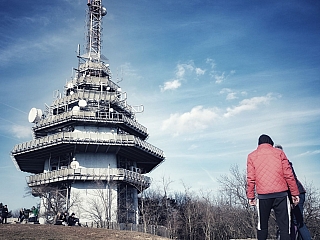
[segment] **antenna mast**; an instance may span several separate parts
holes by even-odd
[[[87,44],[85,58],[88,58],[90,61],[95,62],[100,62],[101,60],[101,49],[102,41],[101,37],[102,27],[102,17],[106,15],[107,13],[106,8],[102,6],[102,0],[88,0],[88,21],[87,26],[88,30],[87,35]]]

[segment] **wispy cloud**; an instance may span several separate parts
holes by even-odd
[[[43,57],[45,52],[46,53],[55,49],[59,49],[60,45],[66,42],[65,36],[60,36],[56,34],[48,34],[44,36],[37,39],[29,40],[24,39],[16,42],[0,52],[0,58],[3,60],[0,62],[0,66],[4,66],[9,63],[13,61],[19,61],[17,60],[23,61],[26,59],[30,60],[30,59]]]
[[[222,94],[226,94],[226,100],[233,100],[238,98],[237,93],[238,95],[238,93],[229,88],[224,88],[218,93]]]
[[[220,84],[226,80],[231,76],[234,75],[235,71],[234,70],[230,71],[227,75],[225,72],[221,72],[213,70],[213,71],[210,72],[210,76],[215,80],[215,83]]]
[[[207,58],[206,61],[207,65],[208,63],[211,68],[211,71],[209,73],[210,77],[214,79],[215,81],[215,83],[220,84],[226,80],[231,76],[235,74],[235,70],[232,70],[228,73],[227,73],[224,71],[220,71],[216,70],[216,64],[214,60],[210,58]]]
[[[32,136],[32,132],[30,126],[14,125],[13,124],[11,131],[12,131],[14,136],[17,138],[22,139],[27,138],[31,138]]]
[[[254,97],[249,99],[245,99],[240,102],[238,106],[227,108],[227,111],[223,116],[227,118],[239,114],[244,111],[248,111],[256,109],[259,105],[264,105],[269,104],[272,99],[274,99],[273,95],[274,94],[270,93],[265,96],[258,97]]]
[[[211,69],[214,69],[216,65],[214,60],[210,58],[207,58],[206,61],[206,63],[210,65]]]
[[[206,70],[199,68],[195,68],[196,75],[201,76],[199,75],[204,75],[206,71]]]
[[[139,75],[138,71],[133,67],[131,63],[127,62],[120,66],[120,73],[118,68],[116,74],[112,74],[115,75],[116,75],[117,79],[121,79],[122,77],[130,79],[134,78],[135,79],[140,79],[142,78],[141,75]],[[118,80],[116,81],[115,79],[113,80],[117,82],[121,80]]]
[[[272,100],[277,98],[271,92],[265,96],[251,98],[240,101],[238,105],[233,107],[229,107],[225,110],[214,107],[212,108],[205,108],[202,106],[197,106],[192,108],[189,112],[181,113],[177,113],[171,114],[169,118],[163,121],[162,126],[162,130],[170,130],[175,137],[183,133],[188,132],[188,133],[192,132],[201,131],[208,128],[213,126],[216,120],[220,119],[229,118],[241,113],[245,111],[251,111],[256,109],[260,106],[269,104]],[[232,91],[229,89],[225,89],[222,91]]]
[[[320,150],[316,150],[314,151],[308,151],[300,154],[297,156],[307,156],[320,154]]]
[[[0,103],[2,104],[13,109],[25,114],[28,114],[26,112],[19,109],[15,107],[5,103],[1,102]]]
[[[182,81],[184,81],[185,80],[187,76],[192,76],[194,73],[196,78],[205,74],[206,70],[199,67],[196,67],[193,61],[190,61],[186,63],[181,63],[177,64],[175,71],[175,78],[171,80],[165,82],[160,88],[162,92],[169,90],[173,90],[178,88],[182,85]]]

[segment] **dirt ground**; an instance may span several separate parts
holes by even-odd
[[[119,231],[115,230],[103,229],[80,227],[76,226],[72,227],[52,225],[28,224],[0,224],[0,239],[11,240],[16,240],[20,239],[27,240],[79,240],[86,239],[90,240],[101,239],[114,240],[118,239],[125,240],[168,240],[168,238],[163,238],[161,237],[143,233],[126,231]]]

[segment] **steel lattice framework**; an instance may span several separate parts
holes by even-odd
[[[88,31],[87,36],[87,46],[86,48],[87,52],[87,56],[91,61],[100,62],[101,58],[101,48],[102,42],[101,38],[102,26],[102,17],[106,15],[106,8],[102,6],[101,0],[89,0],[87,6],[88,4],[89,9],[88,10],[88,16],[87,27]]]

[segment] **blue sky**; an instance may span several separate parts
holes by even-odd
[[[129,105],[144,105],[145,112],[137,114],[138,121],[147,127],[150,135],[147,141],[165,151],[166,161],[150,174],[155,186],[160,184],[162,178],[171,179],[170,191],[183,191],[185,186],[195,191],[210,190],[219,193],[218,177],[229,172],[230,167],[235,164],[245,170],[247,154],[257,147],[257,138],[264,133],[270,135],[274,142],[282,144],[288,157],[294,164],[295,170],[301,180],[311,182],[320,189],[320,130],[319,126],[320,114],[320,2],[315,0],[303,1],[292,0],[272,1],[174,0],[151,1],[141,0],[104,0],[103,5],[107,7],[108,13],[103,19],[103,53],[109,60],[113,78],[127,92]],[[66,80],[71,79],[73,67],[77,66],[76,50],[78,44],[84,45],[86,0],[24,1],[14,0],[8,1],[0,0],[0,60],[0,81],[3,86],[0,90],[0,137],[1,141],[0,152],[0,201],[8,204],[9,209],[32,206],[36,201],[31,198],[23,198],[26,186],[25,177],[30,174],[17,171],[10,157],[10,152],[15,144],[32,140],[31,125],[28,121],[28,112],[33,107],[44,109],[44,103],[51,105],[54,89],[62,91]]]

